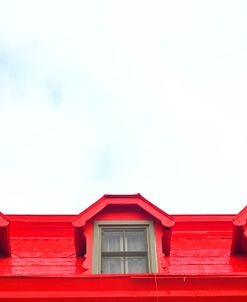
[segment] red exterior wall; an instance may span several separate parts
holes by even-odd
[[[147,301],[151,302],[195,302],[213,302],[217,301],[224,302],[247,301],[247,295],[246,278],[242,276],[237,277],[213,276],[199,276],[195,277],[187,276],[174,277],[147,275],[140,276],[135,275],[131,276],[98,276],[96,277],[91,275],[84,278],[67,278],[63,277],[59,278],[50,277],[44,278],[39,277],[27,278],[19,278],[15,277],[10,279],[5,278],[0,281],[0,301],[16,301],[20,302],[33,301],[54,301],[93,302],[97,301],[110,302],[114,302],[118,301],[123,302]]]

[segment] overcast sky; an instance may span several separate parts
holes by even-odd
[[[247,203],[247,2],[234,0],[156,1],[115,0],[111,1],[63,1],[59,0],[25,1],[0,0],[0,211],[7,213],[78,213],[106,193],[140,193],[168,213],[238,213]]]

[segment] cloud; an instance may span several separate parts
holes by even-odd
[[[246,154],[246,67],[246,4],[242,0],[235,4],[231,2],[177,1],[89,1],[9,1],[2,3],[0,14],[0,180],[2,187],[0,191],[1,211],[16,213],[77,213],[105,193],[131,193],[140,192],[163,209],[171,213],[210,212],[237,212],[243,207],[246,194],[245,184],[247,167]]]

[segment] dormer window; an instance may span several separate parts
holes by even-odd
[[[11,256],[10,240],[9,229],[9,222],[4,215],[0,212],[0,257],[6,257]]]
[[[233,232],[232,239],[231,254],[234,255],[247,255],[247,209],[247,205],[242,211],[234,217],[233,222]]]
[[[145,273],[152,272],[156,272],[157,268],[156,259],[156,246],[153,227],[153,223],[150,221],[102,221],[96,221],[94,224],[94,239],[93,248],[94,252],[93,263],[93,273],[112,274]]]
[[[144,198],[141,194],[125,195],[110,195],[108,194],[103,196],[97,201],[78,215],[72,223],[74,228],[75,248],[77,257],[82,257],[83,267],[88,273],[99,274],[136,274],[156,273],[160,271],[164,264],[164,258],[170,255],[172,229],[175,222],[174,218],[163,211]],[[157,256],[156,248],[159,253]]]

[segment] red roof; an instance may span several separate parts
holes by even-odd
[[[83,258],[75,256],[74,237],[71,221],[78,216],[68,215],[6,215],[11,224],[10,233],[12,253],[12,257],[4,258],[0,258],[0,276],[71,276],[80,276],[84,272],[83,265]],[[232,220],[235,215],[173,215],[176,222],[173,231],[170,256],[165,258],[164,267],[164,274],[169,276],[186,275],[241,275],[247,273],[247,257],[230,255],[232,236]]]
[[[247,301],[247,256],[243,253],[231,255],[232,242],[235,228],[245,228],[246,208],[237,215],[176,215],[170,216],[149,202],[140,195],[106,195],[79,215],[0,215],[0,228],[9,229],[12,257],[0,257],[0,300],[6,297],[6,301],[18,296],[19,301],[34,301],[35,297],[39,297],[46,301],[53,296],[55,302],[63,298],[69,301],[117,301],[158,301],[171,301],[208,301]],[[173,226],[170,256],[163,256],[159,259],[162,263],[160,272],[156,274],[106,275],[96,275],[88,274],[84,266],[85,257],[77,257],[75,251],[73,225],[80,229],[100,211],[110,205],[117,205],[121,203],[127,207],[134,204],[154,217],[163,226]]]

